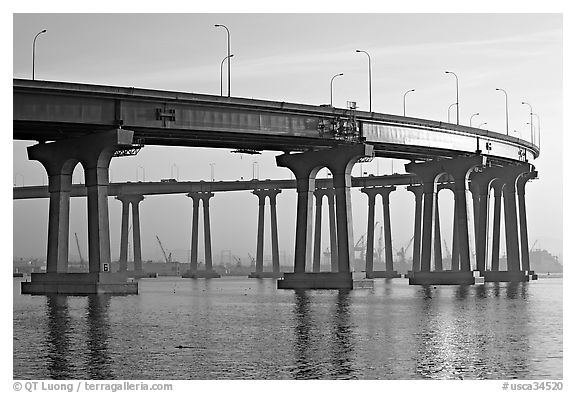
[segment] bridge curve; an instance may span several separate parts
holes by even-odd
[[[373,145],[375,156],[416,160],[454,157],[463,155],[482,154],[496,160],[526,162],[538,157],[540,149],[533,143],[498,133],[481,129],[430,120],[337,108],[241,98],[233,98],[191,93],[61,82],[13,79],[13,138],[21,140],[53,141],[120,127],[134,131],[134,140],[152,145],[211,147],[219,148],[282,151],[286,152],[328,148],[343,144],[363,142]]]

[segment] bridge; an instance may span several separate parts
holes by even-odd
[[[403,158],[411,161],[406,167],[415,199],[414,258],[410,284],[472,284],[474,280],[471,264],[471,245],[476,251],[476,269],[488,281],[527,281],[530,276],[524,193],[526,183],[538,175],[532,162],[539,156],[539,147],[531,142],[485,130],[428,120],[338,108],[133,88],[15,79],[13,94],[14,109],[13,132],[14,139],[39,141],[28,149],[29,159],[41,161],[48,174],[48,191],[50,202],[46,274],[33,274],[31,282],[23,283],[23,293],[137,293],[137,283],[126,282],[126,271],[110,272],[110,245],[108,215],[108,196],[115,191],[120,199],[122,192],[108,182],[108,168],[112,158],[136,153],[144,145],[157,145],[224,148],[253,153],[265,150],[283,152],[277,158],[277,165],[289,168],[294,174],[297,193],[296,234],[294,273],[285,273],[277,288],[352,288],[350,262],[353,258],[350,206],[351,169],[356,162],[374,157]],[[79,162],[85,171],[85,192],[88,202],[89,273],[67,273],[68,253],[69,198],[76,192],[71,181],[73,170]],[[331,245],[335,251],[330,272],[319,272],[313,262],[313,272],[306,272],[306,262],[312,260],[312,199],[315,192],[319,201],[325,196],[334,206]],[[436,192],[442,187],[451,189],[455,196],[453,262],[451,271],[444,271],[436,262],[432,268],[433,245],[439,244],[439,233],[435,229],[438,213]],[[501,271],[495,261],[487,268],[486,253],[488,246],[488,199],[492,189],[495,197],[493,238],[499,237],[501,200],[503,195],[508,271]],[[381,179],[362,188],[368,197],[369,224],[373,219],[375,197],[380,194],[385,206],[390,192],[405,179],[392,184]],[[197,223],[199,202],[203,201],[204,217],[209,219],[208,202],[213,190],[201,190],[188,193],[193,200],[193,232]],[[268,196],[272,213],[279,187],[253,190],[260,200],[261,212]],[[325,166],[333,174],[331,186],[318,187],[321,181],[315,181],[316,173]],[[139,202],[132,197],[123,208],[123,229],[128,219],[128,204],[132,204],[133,219]],[[159,185],[138,184],[119,187],[141,187],[143,194],[155,192]],[[211,271],[198,272],[192,263],[190,277],[214,277]],[[467,193],[472,193],[474,217],[468,217]],[[384,277],[397,277],[388,260]],[[367,277],[378,276],[370,268],[367,254]],[[474,240],[470,235],[469,221],[474,223]],[[369,227],[368,248],[374,242]],[[500,247],[493,239],[492,249]]]

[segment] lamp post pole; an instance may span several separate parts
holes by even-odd
[[[230,57],[232,57],[230,53],[230,34],[229,29],[224,25],[220,24],[216,24],[213,26],[218,27],[222,27],[226,29],[227,33],[227,42],[228,50],[227,54],[228,64],[228,97],[230,97]]]
[[[227,56],[221,61],[220,78],[220,95],[223,96],[223,83],[222,85],[223,79],[223,73],[222,68],[223,70],[223,64],[226,59],[229,59],[235,55],[232,54],[228,56]]]
[[[403,96],[403,116],[406,117],[406,95],[410,92],[414,92],[415,90],[416,89],[413,89],[406,91]]]
[[[340,73],[335,75],[331,78],[330,85],[330,106],[333,107],[333,81],[336,77],[345,75],[342,73]]]
[[[538,121],[538,146],[540,149],[540,120],[539,115],[538,115],[535,113],[533,113],[534,117],[535,115]],[[534,136],[534,141],[531,143],[535,144],[536,143],[536,139]]]
[[[454,104],[449,105],[448,110],[448,123],[450,123],[450,112],[451,108],[455,105],[457,105],[456,103],[452,103]]]
[[[32,80],[35,80],[35,52],[36,40],[38,36],[42,34],[47,32],[47,30],[45,29],[36,34],[33,41],[33,50],[32,69]]]
[[[472,121],[473,117],[479,115],[479,113],[473,113],[475,114],[471,115],[469,124],[470,126],[471,128],[472,126]]]
[[[371,79],[371,58],[368,52],[367,52],[363,50],[356,50],[357,53],[364,53],[368,56],[369,76],[369,111],[372,112],[372,103],[371,84],[372,86]]]
[[[457,125],[459,125],[459,94],[458,79],[457,75],[453,72],[449,71],[445,71],[445,73],[454,75],[456,79],[456,100],[457,118]]]
[[[532,144],[534,144],[533,131],[533,111],[532,107],[529,103],[525,102],[522,102],[522,104],[528,105],[530,109],[530,118],[531,136],[531,140]]]
[[[508,100],[507,93],[504,89],[496,88],[497,91],[502,91],[505,95],[505,102],[506,120],[506,134],[509,135],[509,128],[508,109]]]

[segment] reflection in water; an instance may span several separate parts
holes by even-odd
[[[61,295],[47,295],[46,299],[48,323],[48,328],[45,353],[47,358],[47,366],[50,379],[72,379],[74,375],[70,365],[71,353],[71,341],[69,335],[71,327],[67,296]]]
[[[90,295],[88,298],[87,312],[88,340],[87,344],[88,350],[86,360],[89,379],[113,379],[114,377],[110,366],[111,360],[108,350],[110,324],[108,318],[108,311],[110,303],[110,295]]]
[[[331,341],[332,345],[332,364],[334,368],[330,377],[339,378],[355,378],[352,358],[354,347],[351,340],[352,332],[352,327],[350,321],[350,291],[343,289],[338,291],[337,300],[335,307],[333,318],[333,325]]]
[[[294,310],[295,318],[295,336],[296,366],[292,370],[292,376],[296,379],[317,379],[322,378],[337,379],[342,378],[347,379],[356,378],[353,362],[354,344],[351,339],[353,328],[350,321],[350,290],[339,290],[334,300],[335,302],[330,309],[330,314],[324,325],[311,316],[318,316],[320,309],[310,310],[314,304],[311,300],[311,296],[306,290],[296,290]],[[329,359],[323,358],[323,356],[329,357]],[[318,297],[319,302],[323,299]]]
[[[418,328],[415,367],[416,374],[426,378],[443,379],[471,379],[512,378],[524,375],[527,371],[527,363],[524,338],[529,334],[524,330],[530,321],[526,308],[526,283],[508,283],[505,287],[506,298],[499,301],[486,302],[486,298],[498,298],[501,294],[502,284],[496,283],[493,285],[482,285],[475,287],[461,286],[453,289],[453,298],[444,296],[451,288],[443,288],[439,290],[423,287],[420,292],[420,324]]]
[[[306,290],[295,290],[295,303],[294,307],[295,319],[295,332],[296,366],[292,373],[294,378],[299,379],[307,379],[316,377],[313,367],[313,362],[310,361],[309,350],[310,352],[312,321],[310,315],[310,300]]]

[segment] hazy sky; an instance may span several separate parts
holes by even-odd
[[[407,115],[446,122],[448,106],[455,101],[455,79],[443,71],[457,72],[460,84],[460,123],[468,125],[471,114],[479,112],[472,125],[483,123],[492,131],[505,132],[504,96],[494,88],[506,89],[509,100],[510,132],[530,139],[529,108],[520,102],[528,101],[540,118],[542,154],[535,162],[540,178],[527,185],[527,206],[530,243],[559,254],[562,247],[562,38],[562,14],[366,14],[15,14],[13,18],[13,78],[31,78],[31,51],[33,36],[43,28],[48,31],[37,39],[36,79],[122,86],[212,94],[220,93],[220,62],[226,55],[226,32],[213,24],[225,24],[231,31],[231,90],[232,96],[312,104],[330,103],[330,77],[343,71],[344,75],[334,81],[334,106],[345,107],[347,100],[356,101],[361,109],[368,110],[367,56],[354,50],[368,50],[372,59],[372,109],[376,112],[402,114],[402,96],[408,89],[417,89],[407,97]],[[113,182],[158,179],[177,176],[180,180],[210,180],[210,163],[214,163],[215,180],[249,179],[257,171],[260,178],[290,178],[288,170],[275,167],[276,151],[257,156],[232,154],[227,150],[216,150],[147,146],[135,157],[113,159],[110,174]],[[219,194],[211,201],[214,262],[219,263],[221,250],[229,250],[246,261],[248,253],[255,254],[258,199],[248,192]],[[144,260],[161,258],[155,235],[175,254],[190,247],[191,200],[183,195],[149,197],[140,205]],[[45,256],[46,246],[48,200],[13,201],[13,251],[16,256]],[[396,249],[405,245],[412,235],[413,195],[400,189],[391,195],[393,237]],[[39,162],[28,161],[25,148],[33,142],[13,141],[13,183],[19,186],[47,183],[45,173]],[[293,254],[296,197],[294,191],[284,191],[278,198],[281,253]],[[70,234],[78,233],[83,253],[87,255],[86,200],[82,198],[72,200]],[[378,160],[354,168],[353,174],[403,172],[404,161]],[[366,195],[352,192],[355,240],[366,232]],[[109,199],[112,257],[118,258],[121,202]],[[451,245],[451,196],[447,191],[440,194],[443,211],[442,234]],[[271,252],[267,227],[265,253]],[[84,179],[78,167],[73,182]],[[74,242],[70,242],[71,258],[77,254]],[[329,244],[325,236],[323,249]]]

